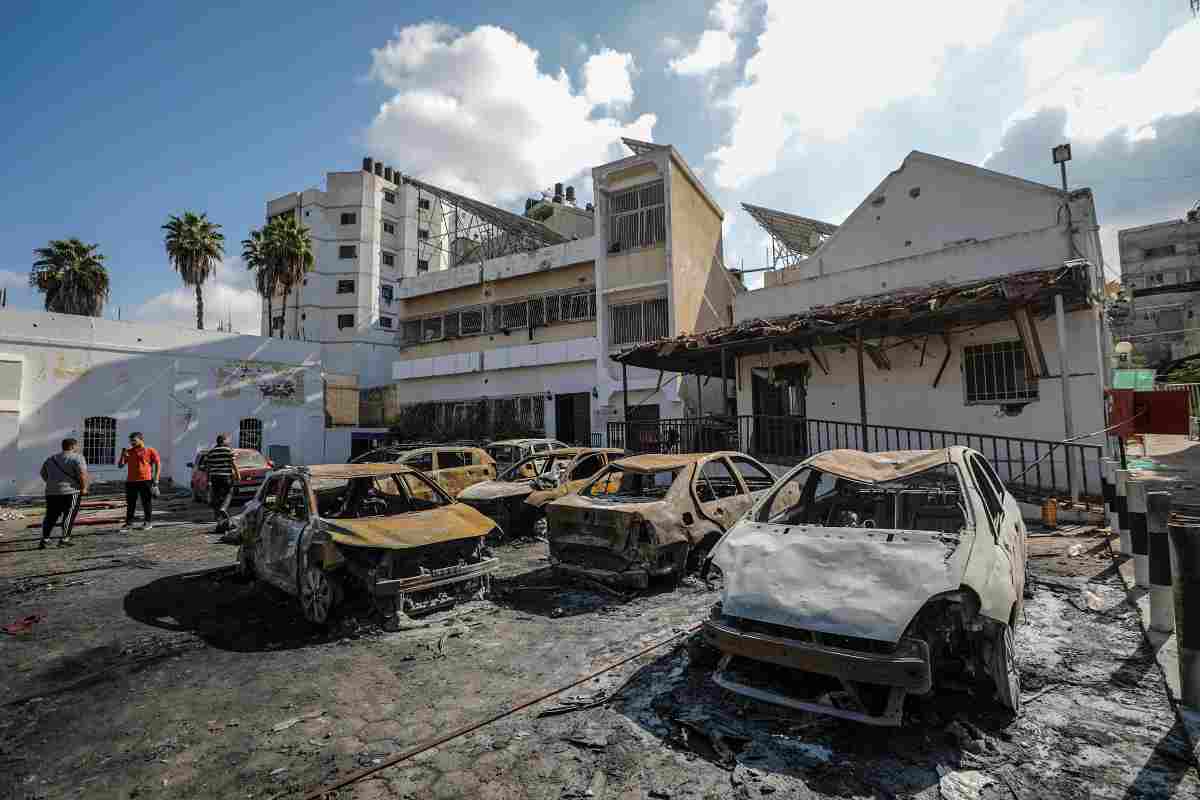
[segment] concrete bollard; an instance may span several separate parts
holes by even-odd
[[[1147,517],[1147,486],[1145,481],[1129,479],[1126,484],[1127,513],[1135,572],[1135,587],[1149,587]]]
[[[1147,493],[1148,568],[1150,592],[1150,629],[1167,634],[1174,630],[1174,607],[1169,536],[1169,522],[1171,503],[1171,493],[1164,491],[1155,491]]]
[[[1169,524],[1170,555],[1174,602],[1175,628],[1177,637],[1179,673],[1182,703],[1194,711],[1200,711],[1200,523],[1173,522]]]
[[[1115,493],[1114,497],[1117,522],[1115,527],[1119,534],[1119,541],[1118,552],[1124,555],[1132,555],[1126,503],[1127,480],[1129,475],[1129,470],[1116,469],[1114,473],[1115,477]]]

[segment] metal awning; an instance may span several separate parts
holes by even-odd
[[[860,332],[863,339],[878,340],[888,336],[909,339],[923,335],[951,333],[964,327],[1012,319],[1017,308],[1044,319],[1054,313],[1054,296],[1061,294],[1068,311],[1089,306],[1089,263],[1076,260],[1051,268],[1028,270],[982,280],[956,284],[941,283],[848,299],[832,305],[815,307],[803,313],[774,318],[748,320],[731,326],[639,344],[612,357],[624,365],[678,373],[723,377],[722,357],[792,350],[805,353],[816,347],[852,345]]]

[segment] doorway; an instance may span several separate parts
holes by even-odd
[[[591,427],[590,394],[586,393],[559,394],[555,396],[556,438],[566,443],[591,446]]]

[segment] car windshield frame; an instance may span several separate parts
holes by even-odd
[[[314,496],[318,499],[318,515],[321,519],[334,521],[360,519],[373,519],[402,516],[413,513],[447,508],[456,502],[437,484],[418,471],[413,470],[376,476],[365,476],[349,478],[309,479]],[[391,481],[397,492],[395,496],[402,497],[408,508],[392,511],[387,513],[352,517],[343,517],[320,508],[320,496],[322,492],[327,492],[332,488],[345,486],[345,491],[349,491],[357,485],[366,484],[369,490],[371,484],[382,480]],[[424,487],[431,496],[431,500],[421,500],[414,495],[408,481],[413,481]],[[418,503],[428,503],[430,507],[418,507]],[[385,496],[392,493],[384,492]]]
[[[617,463],[611,463],[602,470],[586,485],[579,490],[579,495],[593,501],[620,503],[638,503],[661,502],[671,493],[679,480],[690,480],[689,476],[684,475],[685,472],[694,472],[694,465],[687,465],[651,470],[629,470]],[[595,488],[601,484],[608,485],[613,473],[621,472],[628,476],[634,476],[651,479],[654,489],[647,495],[645,486],[640,487],[638,494],[618,493],[594,493]],[[664,474],[671,474],[671,481],[664,487],[659,487],[656,477]],[[644,484],[644,480],[636,482]]]
[[[568,465],[573,464],[577,456],[554,455],[545,451],[525,457],[507,468],[495,480],[502,482],[518,482],[532,480],[532,477],[526,477],[519,475],[520,468],[526,464],[540,460],[545,461],[533,477],[540,477],[546,474],[551,464],[556,461],[560,461]]]
[[[240,468],[268,468],[268,459],[261,452],[245,449],[235,450],[235,464]]]

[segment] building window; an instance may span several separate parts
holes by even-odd
[[[443,316],[427,318],[421,321],[421,340],[426,342],[439,340],[443,338]]]
[[[339,248],[339,259],[353,259],[357,258],[357,247],[354,245],[341,245]]]
[[[419,274],[428,272],[430,263],[428,259],[417,259],[417,273]]]
[[[281,316],[277,316],[272,319],[271,328],[273,330],[282,330],[284,326],[284,318],[281,314]]]
[[[380,294],[381,300],[384,304],[391,305],[394,299],[394,286],[384,284],[380,286]]]
[[[427,198],[422,198],[418,200],[418,205],[419,209],[424,210],[430,210],[430,200]]]
[[[396,203],[396,196],[394,192],[389,191],[385,190],[383,193],[383,197],[386,202],[391,203]]]
[[[459,315],[459,334],[465,336],[482,334],[484,330],[484,309],[480,308],[461,311]]]
[[[381,253],[382,263],[386,266],[395,266],[395,254],[383,251]]]
[[[357,223],[357,217],[355,213],[341,213],[340,218],[340,223],[343,225],[352,225]]]
[[[337,294],[351,294],[355,292],[355,280],[338,280],[337,285]]]
[[[355,324],[355,318],[354,314],[339,314],[337,318],[338,329],[340,330],[350,328],[354,328]]]
[[[395,234],[395,226],[392,222],[384,221],[382,224],[384,232],[388,234]]]
[[[1173,256],[1177,254],[1177,250],[1176,245],[1172,244],[1157,247],[1149,248],[1144,251],[1144,258],[1149,259],[1167,257]]]
[[[965,400],[967,404],[993,404],[1033,400],[1038,398],[1038,386],[1036,378],[1031,378],[1024,348],[1019,340],[964,347],[962,365],[964,380]]]
[[[429,233],[428,229],[418,229],[418,239],[423,240],[427,240],[429,237]]]
[[[394,325],[394,319],[389,316],[381,316],[379,319],[379,327],[386,329],[393,329]]]
[[[263,437],[263,425],[262,421],[256,418],[245,418],[240,421],[239,426],[239,448],[255,450],[262,453]]]
[[[663,338],[669,334],[669,321],[666,297],[638,302],[610,306],[610,345],[634,344]]]
[[[83,439],[83,457],[89,465],[112,465],[116,463],[116,419],[109,417],[89,417],[84,420]]]
[[[665,241],[665,194],[663,181],[657,181],[646,185],[614,194],[610,200],[609,252],[621,252],[643,247],[650,247]]]
[[[544,298],[545,306],[545,324],[550,324],[558,322],[575,322],[586,321],[594,319],[596,314],[596,296],[594,290],[590,288],[585,290],[555,295],[549,295]]]

